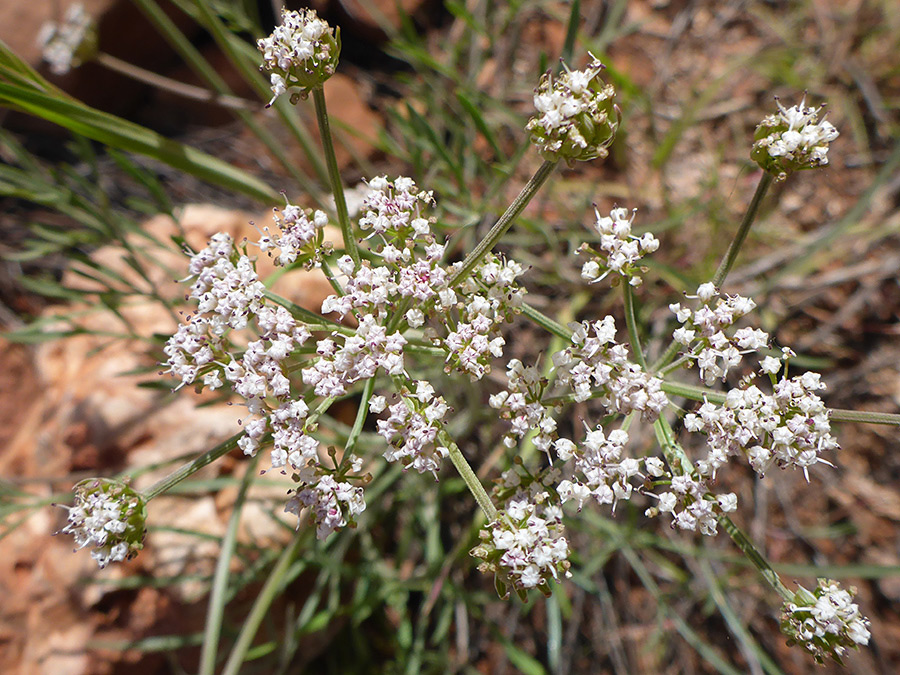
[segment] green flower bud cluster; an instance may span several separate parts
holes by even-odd
[[[311,9],[304,9],[297,11],[282,10],[282,22],[268,38],[258,40],[258,48],[263,55],[264,62],[261,69],[271,73],[271,86],[274,96],[269,103],[270,107],[277,97],[293,87],[300,88],[291,98],[293,104],[300,97],[306,97],[311,90],[319,87],[334,74],[339,60],[341,45],[339,28],[335,30],[326,22],[318,17],[316,11]]]
[[[757,128],[750,157],[765,171],[771,174],[779,181],[783,181],[789,175],[798,170],[817,168],[828,164],[827,154],[830,143],[838,137],[839,133],[826,119],[818,123],[818,115],[822,108],[804,108],[805,99],[797,106],[786,108],[775,98],[780,112],[766,117]]]
[[[92,556],[102,569],[111,562],[120,562],[135,557],[142,548],[145,535],[146,507],[142,496],[123,482],[111,479],[91,478],[79,483],[74,487],[75,503],[69,508],[68,523],[60,532],[74,535],[77,551],[87,546],[93,546]]]
[[[857,604],[852,601],[857,589],[851,587],[848,591],[840,588],[838,582],[828,579],[819,579],[817,588],[812,592],[802,587],[795,593],[793,602],[786,602],[782,609],[781,628],[783,633],[789,637],[788,645],[799,644],[806,648],[821,665],[829,657],[840,663],[842,655],[850,648],[857,649],[859,645],[867,645],[870,637],[869,621],[860,614]]]
[[[544,74],[535,92],[534,103],[537,114],[529,120],[525,129],[531,133],[531,139],[544,159],[551,161],[566,160],[570,165],[576,161],[585,161],[604,157],[608,154],[607,147],[611,144],[619,123],[619,112],[613,101],[615,91],[612,85],[604,82],[599,76],[605,67],[594,57],[592,63],[584,70],[572,71],[564,64],[564,72],[555,78],[549,72]]]

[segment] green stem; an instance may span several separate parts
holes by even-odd
[[[722,513],[717,513],[717,519],[748,560],[755,566],[770,585],[785,599],[791,599],[792,595],[782,582],[777,574],[762,554],[753,544],[743,531],[726,515]],[[670,468],[674,475],[691,475],[695,469],[684,451],[675,439],[673,430],[665,418],[661,417],[653,424],[656,435]]]
[[[498,242],[552,173],[558,162],[544,161],[516,198],[479,244],[468,254],[459,270],[456,271],[449,281],[449,287],[458,287],[482,260],[485,254],[491,250]]]
[[[449,457],[471,492],[488,521],[493,522],[497,517],[497,511],[484,487],[465,458],[457,445],[445,430],[441,430],[437,436],[449,451]]]
[[[721,286],[731,269],[758,213],[761,204],[774,179],[771,174],[764,172],[742,220],[738,230],[730,244],[723,259],[713,277],[712,282],[717,289]],[[652,366],[650,370],[655,373],[670,363],[682,346],[673,340],[662,355]]]
[[[291,312],[294,317],[304,322],[309,330],[335,331],[340,332],[346,335],[354,335],[355,331],[334,321],[321,316],[288,300],[267,289],[263,297],[283,307]]]
[[[243,432],[236,434],[159,481],[144,492],[143,497],[147,503],[154,498],[165,492],[206,466],[238,447],[237,442],[243,436]]]
[[[355,421],[345,444],[345,452],[353,452],[356,444],[362,432],[363,426],[368,414],[369,402],[374,392],[375,378],[373,377],[365,381]]]
[[[260,454],[258,453],[249,462],[230,516],[226,532],[223,538],[211,589],[201,654],[200,675],[215,675],[216,659],[226,598],[231,562],[237,540],[238,527],[241,519],[242,509],[249,488],[255,475],[255,470]]]
[[[662,370],[671,362],[678,352],[682,345],[674,340],[672,340],[669,344],[666,350],[652,365],[650,369],[651,373],[659,375]]]
[[[355,269],[360,267],[360,256],[356,240],[353,234],[334,148],[327,111],[324,90],[321,86],[312,90],[317,120],[321,141],[325,155],[326,164],[334,198],[337,215],[345,246],[354,263]]]
[[[310,432],[314,431],[319,417],[326,412],[333,405],[336,400],[336,397],[327,397],[321,401],[314,411],[311,412],[307,417],[305,421],[304,428]]]
[[[248,616],[244,621],[239,634],[223,670],[221,675],[238,675],[241,671],[248,651],[260,625],[270,610],[272,604],[283,588],[286,576],[302,543],[306,540],[305,534],[311,530],[305,529],[296,534],[292,543],[282,553],[256,598]]]
[[[327,261],[323,260],[321,266],[326,278],[339,297],[343,297],[345,295],[345,291],[341,286]]]
[[[623,287],[625,318],[632,350],[638,363],[646,373],[647,367],[640,341],[634,305],[633,289],[627,281],[623,279]]]
[[[829,409],[829,416],[832,421],[847,422],[852,422],[889,425],[894,426],[900,426],[900,415],[896,414],[875,412],[861,411],[838,409]]]
[[[522,314],[527,318],[537,325],[553,335],[563,340],[567,343],[571,342],[572,333],[567,327],[548,317],[536,309],[527,304],[523,304],[522,309]]]
[[[787,601],[793,600],[793,593],[784,585],[779,576],[771,566],[760,551],[753,544],[742,530],[726,515],[719,513],[716,518],[738,547],[753,564],[770,585]]]
[[[684,355],[655,372],[656,376],[662,378],[670,373],[675,371],[691,361],[690,355]]]
[[[863,411],[829,408],[830,421],[887,425],[892,426],[900,426],[900,414],[885,413],[869,411]],[[661,388],[667,394],[680,397],[699,402],[710,402],[721,406],[727,398],[724,393],[707,389],[700,387],[677,382],[664,381]]]
[[[681,446],[677,442],[673,431],[669,423],[664,416],[660,416],[654,423],[654,430],[659,444],[668,463],[671,470],[674,475],[691,475],[694,471],[694,467]]]
[[[764,172],[748,207],[740,226],[714,276],[712,282],[716,288],[720,288],[735,261],[755,219],[762,201],[773,181],[773,177],[769,172]]]

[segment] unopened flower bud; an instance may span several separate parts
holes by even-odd
[[[271,87],[274,95],[269,105],[273,103],[277,97],[293,87],[298,88],[300,97],[306,97],[310,90],[319,87],[334,74],[339,60],[341,45],[339,28],[334,30],[311,9],[302,9],[298,11],[282,10],[282,25],[276,27],[270,36],[257,42],[258,48],[262,53],[264,61],[261,69],[271,73]]]
[[[526,128],[531,134],[531,139],[544,159],[551,161],[565,160],[570,164],[576,161],[587,161],[608,155],[606,148],[612,143],[619,121],[619,112],[613,102],[614,88],[599,77],[604,66],[594,57],[591,64],[582,71],[572,71],[564,64],[564,72],[555,78],[549,72],[544,75],[535,91],[534,102],[537,114],[529,120]]]
[[[110,562],[118,562],[133,558],[143,548],[146,514],[145,502],[140,494],[122,482],[111,479],[92,478],[79,483],[74,487],[75,501],[73,507],[63,507],[69,510],[68,523],[60,532],[74,535],[77,551],[89,545],[95,547],[91,554],[101,569]]]
[[[818,115],[822,108],[804,107],[805,99],[797,106],[785,108],[776,97],[776,103],[780,112],[766,117],[757,128],[751,153],[751,157],[762,169],[781,181],[795,171],[814,168],[828,164],[827,154],[830,143],[840,135],[833,125],[826,120],[818,121]]]

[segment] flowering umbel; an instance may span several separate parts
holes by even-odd
[[[85,10],[83,4],[77,3],[69,7],[61,23],[48,22],[43,25],[38,34],[37,41],[42,50],[42,57],[49,65],[51,72],[56,75],[65,75],[71,68],[91,59],[97,51],[97,34],[95,21]]]
[[[59,532],[74,535],[77,550],[90,545],[94,547],[91,555],[102,569],[111,562],[120,562],[135,557],[142,548],[145,531],[146,510],[144,500],[140,494],[120,481],[109,479],[92,478],[79,483],[74,487],[75,501],[73,507],[65,507],[69,512],[67,525]]]
[[[525,129],[531,133],[531,139],[543,158],[549,161],[565,160],[569,163],[605,157],[608,153],[606,149],[612,142],[619,122],[619,112],[613,101],[614,88],[599,77],[604,67],[598,59],[594,58],[585,70],[572,71],[564,64],[564,71],[555,78],[549,72],[544,74],[535,92],[534,103],[537,114],[529,120]]]
[[[789,175],[798,170],[815,168],[829,164],[827,154],[830,143],[838,137],[839,133],[832,124],[825,120],[818,122],[818,116],[822,108],[804,107],[805,97],[799,105],[785,108],[776,97],[779,112],[766,117],[757,128],[751,153],[751,157],[762,169],[771,174],[779,181],[783,181]]]
[[[537,495],[534,502],[523,496],[510,500],[505,509],[498,512],[496,519],[480,531],[481,543],[469,552],[472,556],[483,561],[479,566],[480,572],[494,572],[497,591],[501,597],[506,597],[510,584],[524,602],[528,588],[537,588],[545,595],[549,596],[551,592],[549,584],[551,579],[558,581],[560,576],[570,577],[569,549],[562,521],[562,509],[551,501],[548,493],[544,492]]]
[[[789,638],[789,645],[800,644],[810,652],[818,663],[822,663],[829,656],[840,663],[848,648],[858,649],[858,645],[867,645],[870,637],[869,621],[859,613],[857,604],[852,602],[856,589],[852,587],[848,591],[840,588],[838,582],[828,579],[818,579],[818,585],[812,593],[801,586],[797,591],[792,602],[786,602],[782,609],[781,629]]]
[[[600,236],[600,252],[585,243],[578,249],[579,253],[588,252],[592,258],[583,265],[581,276],[590,283],[600,282],[611,272],[621,275],[633,287],[641,286],[642,280],[639,274],[647,270],[638,264],[641,258],[659,248],[660,242],[649,232],[639,237],[632,234],[632,224],[635,213],[623,208],[613,208],[608,217],[600,215],[595,206],[596,221],[595,228]]]
[[[271,88],[274,95],[269,105],[279,96],[292,87],[299,87],[299,96],[304,97],[313,89],[319,87],[334,74],[339,60],[341,45],[339,28],[334,30],[311,9],[302,9],[298,11],[282,10],[282,24],[276,27],[270,36],[257,42],[258,48],[262,53],[264,62],[260,69],[270,72]]]

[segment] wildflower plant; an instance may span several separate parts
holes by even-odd
[[[829,471],[838,445],[830,424],[844,418],[897,425],[897,418],[829,410],[820,396],[825,386],[818,374],[789,372],[794,353],[751,324],[755,301],[729,291],[726,280],[772,181],[827,164],[828,146],[838,132],[802,102],[763,119],[749,154],[765,170],[744,218],[713,277],[669,306],[668,347],[651,363],[641,342],[635,295],[661,242],[651,233],[635,234],[636,211],[616,206],[606,216],[597,209],[577,253],[584,286],[610,285],[623,295],[624,322],[608,315],[562,325],[530,305],[523,283],[529,268],[494,248],[559,165],[604,158],[621,122],[613,85],[603,80],[603,65],[592,55],[586,68],[544,75],[534,93],[535,112],[525,128],[543,163],[484,237],[459,261],[439,224],[439,194],[406,176],[369,176],[358,216],[351,220],[337,166],[323,90],[338,64],[341,36],[312,10],[284,11],[281,25],[258,45],[274,98],[293,90],[291,105],[312,94],[335,213],[285,203],[255,240],[238,241],[226,233],[214,234],[203,248],[187,251],[186,276],[192,308],[165,346],[163,371],[178,388],[218,391],[241,407],[241,428],[232,439],[143,493],[99,480],[78,485],[65,532],[75,535],[77,546],[92,546],[100,566],[132,557],[141,547],[144,505],[203,465],[238,447],[246,456],[264,455],[266,469],[290,475],[293,484],[282,510],[312,524],[319,540],[363,521],[373,474],[381,460],[437,481],[453,466],[481,510],[477,540],[470,552],[504,598],[512,591],[526,601],[532,588],[548,596],[571,576],[577,556],[565,524],[596,507],[612,516],[628,502],[638,502],[648,521],[711,537],[724,531],[784,601],[782,629],[792,644],[802,645],[819,662],[869,641],[868,623],[849,592],[824,579],[814,591],[790,590],[730,515],[742,508],[736,493],[719,488],[719,480],[735,464],[746,463],[760,479],[778,470]],[[455,440],[452,381],[457,376],[477,385],[504,426],[501,443],[509,460],[489,493]],[[256,266],[261,256],[271,256],[282,271],[321,268],[333,290],[316,311],[300,308],[274,294]],[[509,355],[510,325],[527,321],[550,335],[561,347],[528,363]],[[358,399],[357,414],[340,447],[324,447],[318,423],[338,401]],[[652,427],[656,446],[635,442],[634,426]],[[378,453],[360,441],[368,425],[381,439]],[[325,231],[332,217],[340,227],[341,241],[327,241]],[[574,403],[594,416],[573,422],[566,415]],[[705,451],[689,453],[688,436],[700,440]],[[677,396],[697,403],[690,411],[675,406]],[[215,659],[204,654],[208,673]]]

